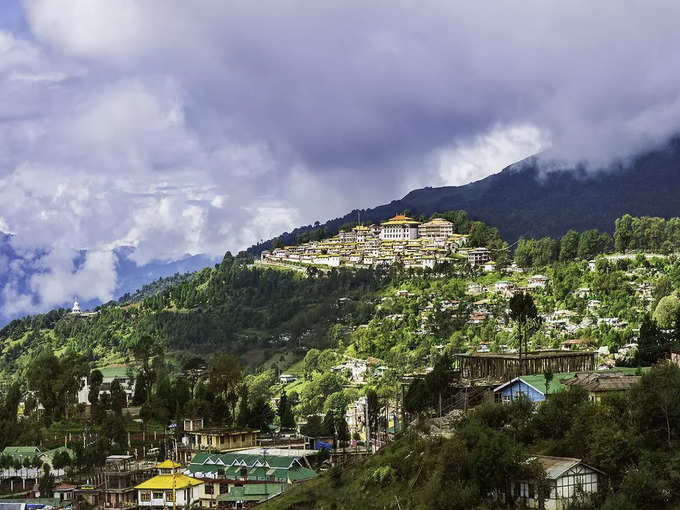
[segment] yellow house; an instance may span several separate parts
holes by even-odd
[[[206,428],[199,430],[189,432],[191,449],[197,451],[226,452],[231,450],[248,448],[257,446],[257,439],[259,430],[245,429],[231,429],[219,427],[221,428]]]
[[[170,460],[167,460],[156,466],[159,474],[136,486],[138,506],[143,507],[162,508],[177,507],[188,508],[194,503],[199,502],[200,490],[203,481],[192,477],[176,473],[180,465]]]

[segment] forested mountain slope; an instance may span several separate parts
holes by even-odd
[[[528,158],[484,179],[462,186],[427,188],[412,191],[401,199],[374,208],[361,211],[361,221],[378,222],[406,210],[415,215],[461,209],[467,211],[472,218],[483,221],[498,228],[503,238],[511,243],[521,236],[540,237],[545,235],[559,237],[571,228],[580,231],[595,228],[612,233],[615,218],[625,214],[669,217],[677,215],[680,208],[680,140],[674,140],[665,149],[642,154],[627,167],[589,173],[581,169],[541,173],[535,158]],[[357,221],[357,210],[339,218],[333,219],[319,226],[334,234],[344,223]],[[305,226],[280,235],[281,244],[294,244],[297,236],[317,227]],[[271,240],[250,248],[256,254],[271,246]]]

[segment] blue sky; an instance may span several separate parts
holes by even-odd
[[[12,235],[0,255],[0,316],[39,311],[70,301],[75,293],[84,300],[111,300],[120,284],[120,248],[132,247],[129,260],[142,268],[156,260],[179,260],[192,253],[217,258],[294,227],[389,201],[417,187],[462,184],[485,176],[532,153],[544,150],[547,170],[578,161],[595,170],[661,143],[677,130],[680,102],[676,65],[678,4],[667,2],[622,5],[617,1],[560,3],[436,1],[410,2],[344,2],[180,0],[4,0],[0,14],[0,231]]]

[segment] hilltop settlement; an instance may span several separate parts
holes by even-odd
[[[680,430],[680,219],[621,217],[614,226],[614,233],[568,231],[561,238],[521,239],[510,247],[493,227],[474,220],[460,210],[415,219],[414,213],[398,214],[376,225],[347,224],[338,232],[312,231],[292,246],[273,245],[260,253],[226,254],[222,262],[199,272],[158,282],[131,297],[87,311],[75,300],[73,307],[14,320],[0,331],[0,510],[35,508],[129,509],[136,508],[392,508],[672,508],[680,502],[676,471]]]

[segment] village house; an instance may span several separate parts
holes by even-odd
[[[490,260],[491,260],[490,252],[487,248],[479,247],[468,250],[467,255],[467,259],[469,264],[474,266],[481,265]]]
[[[474,296],[482,294],[486,292],[486,289],[482,284],[474,282],[472,282],[468,284],[466,292],[469,296],[470,295]]]
[[[610,327],[616,329],[624,329],[628,325],[627,322],[616,317],[607,317],[605,318],[600,318],[596,321],[598,326],[605,324]]]
[[[331,367],[331,372],[342,375],[347,374],[352,382],[363,383],[365,374],[367,370],[367,365],[365,361],[357,359],[350,359],[338,365]],[[397,319],[401,318],[401,314],[397,317],[390,317],[393,319]]]
[[[512,282],[500,280],[494,284],[494,292],[501,295],[505,297],[511,297],[513,293],[514,289],[514,285]]]
[[[180,465],[170,460],[167,460],[156,466],[158,474],[135,487],[137,491],[137,507],[166,508],[174,506],[187,509],[200,501],[199,496],[200,491],[199,487],[204,483],[200,480],[177,472]]]
[[[259,430],[247,429],[232,429],[224,427],[203,428],[203,418],[192,419],[191,428],[189,431],[185,426],[185,432],[187,435],[187,446],[190,451],[201,451],[224,452],[256,446]]]
[[[279,377],[279,381],[282,383],[287,384],[291,383],[297,380],[297,376],[290,374],[281,374]]]
[[[533,275],[528,280],[527,287],[530,289],[541,288],[545,288],[548,281],[547,277],[543,275]]]
[[[484,272],[492,272],[496,270],[496,263],[493,261],[489,261],[485,263],[484,263],[482,267]]]
[[[588,312],[594,315],[595,315],[597,311],[601,306],[601,301],[593,299],[588,301],[587,306]]]
[[[589,287],[583,287],[576,290],[575,293],[579,298],[585,298],[589,296],[591,291]]]
[[[103,473],[104,484],[100,489],[100,500],[107,509],[114,510],[124,510],[136,506],[137,500],[136,486],[154,475],[153,465],[135,461],[131,455],[111,455],[106,458]]]
[[[99,395],[110,394],[111,385],[115,379],[117,380],[121,388],[125,392],[128,403],[132,400],[135,388],[135,376],[127,365],[112,365],[114,366],[105,367],[97,369],[103,374],[102,382],[100,389]],[[90,388],[87,377],[83,377],[81,381],[81,389],[77,392],[78,403],[89,405],[89,396]]]
[[[537,460],[547,475],[544,487],[539,485],[537,480],[525,480],[517,479],[511,480],[510,487],[513,496],[528,508],[543,508],[547,510],[561,510],[567,508],[576,498],[588,499],[598,492],[600,485],[600,478],[605,476],[603,472],[583,463],[581,459],[561,457],[537,456],[529,460]]]
[[[521,377],[517,377],[493,389],[495,401],[500,403],[509,404],[520,398],[526,398],[530,401],[535,403],[544,401],[546,398],[544,391],[527,382]]]
[[[474,312],[469,315],[468,323],[471,324],[480,324],[484,322],[487,318],[487,314],[479,312]]]
[[[599,402],[605,394],[614,393],[621,393],[629,390],[640,381],[641,377],[633,375],[626,375],[618,371],[609,371],[607,372],[576,373],[573,377],[561,380],[561,383],[566,386],[579,386],[585,389],[588,393],[590,401]]]
[[[235,508],[242,509],[247,509],[252,508],[259,504],[278,496],[285,491],[285,484],[271,483],[265,483],[263,484],[249,484],[242,486],[235,486],[231,488],[229,492],[225,494],[221,494],[216,498],[218,510]]]

